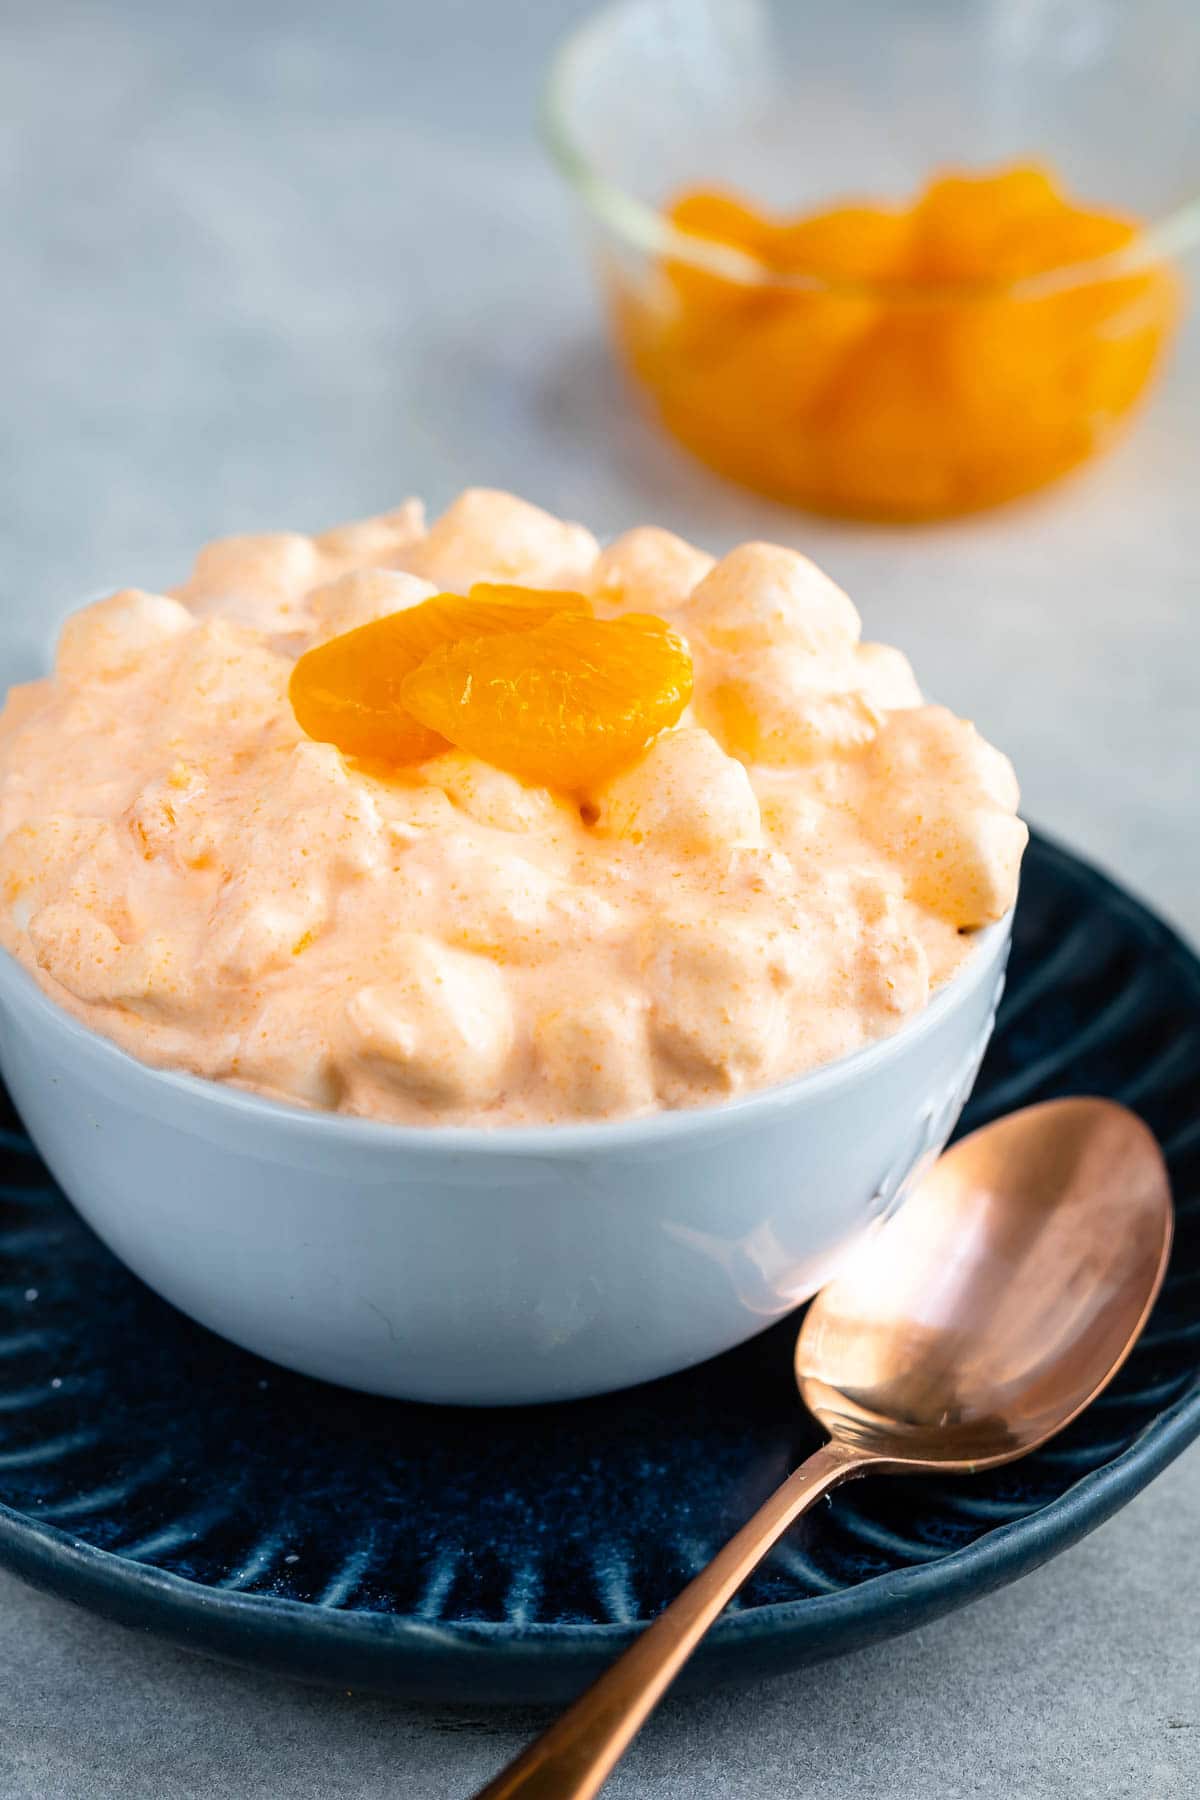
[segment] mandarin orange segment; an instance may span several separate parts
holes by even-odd
[[[668,220],[680,231],[714,245],[734,249],[761,261],[767,258],[776,230],[770,221],[734,195],[719,191],[700,191],[683,196],[667,213]],[[682,258],[666,258],[664,270],[689,325],[698,325],[731,310],[754,309],[763,297],[754,287],[735,277],[730,279]]]
[[[932,179],[912,211],[912,273],[915,278],[939,282],[989,282],[1010,277],[1011,245],[1033,225],[1059,216],[1065,204],[1047,171],[1035,165],[1018,165],[983,176],[952,172]]]
[[[941,364],[942,323],[938,309],[889,310],[847,358],[828,395],[822,417],[828,462],[827,477],[835,494],[860,484],[884,491],[899,512],[932,514],[952,506],[954,498],[952,465],[955,427],[953,408]]]
[[[573,792],[597,782],[632,760],[653,737],[678,721],[692,694],[692,663],[686,644],[662,619],[633,613],[608,622],[563,614],[529,632],[445,645],[431,654],[403,683],[403,704],[424,726],[455,745],[527,781]]]
[[[738,280],[669,257],[645,284],[616,264],[608,271],[619,343],[670,431],[711,466],[755,488],[823,510],[879,518],[931,517],[963,512],[1042,485],[1105,444],[1149,383],[1179,317],[1179,282],[1164,262],[1122,271],[1102,261],[1137,241],[1136,222],[1073,202],[1046,167],[1027,161],[984,172],[948,171],[935,175],[907,208],[855,203],[792,219],[774,218],[728,192],[700,190],[681,196],[668,211],[676,227],[748,254],[782,280]]]
[[[1058,213],[1026,221],[1009,235],[999,272],[1014,280],[1107,257],[1128,247],[1136,237],[1136,226],[1122,217],[1065,206]]]
[[[733,245],[752,254],[759,254],[767,248],[774,232],[773,224],[765,215],[732,192],[720,190],[696,190],[682,196],[666,210],[668,219],[680,231],[716,242]]]
[[[911,218],[907,212],[882,206],[848,205],[790,222],[777,231],[771,257],[778,267],[789,272],[807,274],[833,282],[876,282],[904,276],[911,238]]]
[[[477,583],[466,597],[445,593],[339,636],[305,653],[296,663],[289,684],[289,696],[297,721],[311,738],[334,744],[346,754],[400,764],[421,760],[445,748],[445,740],[413,717],[400,700],[404,679],[436,648],[465,639],[477,640],[532,629],[559,614],[589,617],[591,603],[580,594]]]
[[[537,589],[510,584],[478,582],[471,585],[466,601],[454,595],[440,595],[426,605],[441,604],[448,627],[443,641],[531,629],[560,614],[592,617],[592,601],[576,591]]]

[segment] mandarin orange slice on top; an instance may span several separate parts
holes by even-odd
[[[528,632],[442,645],[402,682],[403,705],[429,731],[527,781],[572,791],[599,781],[635,757],[656,734],[677,722],[692,696],[692,662],[685,642],[663,620],[647,615],[625,615],[610,622],[564,613]]]
[[[472,641],[531,630],[560,614],[590,618],[591,603],[578,593],[476,583],[467,597],[445,593],[341,635],[305,653],[297,661],[289,683],[289,697],[297,720],[309,737],[334,744],[346,754],[398,764],[417,762],[445,748],[446,739],[413,717],[400,700],[403,681],[435,649],[467,639]]]

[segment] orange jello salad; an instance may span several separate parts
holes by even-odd
[[[796,1075],[895,1031],[972,955],[973,934],[1012,907],[1026,834],[1010,762],[946,708],[926,704],[902,653],[861,639],[859,614],[844,592],[797,550],[746,542],[719,561],[660,528],[637,528],[609,544],[508,494],[471,489],[427,528],[419,504],[312,536],[280,532],[210,543],[172,594],[125,589],[67,619],[51,676],[11,690],[0,723],[0,940],[61,1006],[138,1058],[299,1104],[407,1124],[513,1124],[615,1118],[719,1101]]]

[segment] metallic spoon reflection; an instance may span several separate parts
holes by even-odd
[[[1155,1139],[1131,1112],[1106,1100],[1070,1099],[1029,1108],[978,1131],[946,1153],[903,1206],[810,1306],[797,1342],[795,1368],[800,1394],[831,1440],[806,1461],[629,1649],[547,1732],[477,1796],[477,1800],[586,1800],[597,1792],[633,1736],[736,1590],[799,1515],[840,1482],[868,1473],[971,1473],[1025,1456],[1071,1422],[1110,1381],[1137,1341],[1161,1286],[1171,1246],[1172,1217],[1168,1175]]]

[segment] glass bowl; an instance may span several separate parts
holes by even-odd
[[[601,283],[616,347],[668,430],[703,461],[743,484],[815,510],[871,518],[916,519],[969,511],[1044,485],[1109,443],[1133,410],[1162,361],[1182,313],[1181,260],[1200,240],[1200,6],[1152,0],[845,0],[833,9],[815,0],[623,0],[588,19],[559,51],[547,87],[543,119],[553,155],[582,201],[595,238]],[[746,250],[679,230],[663,210],[681,193],[700,188],[735,192],[771,214],[799,216],[857,200],[907,205],[933,173],[1043,163],[1080,204],[1140,221],[1122,249],[1013,280],[847,279],[843,274],[783,273]]]

